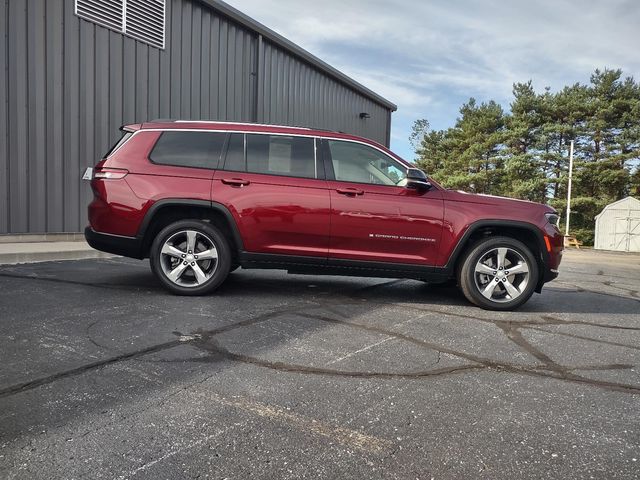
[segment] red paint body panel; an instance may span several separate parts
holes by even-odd
[[[437,260],[443,221],[443,204],[441,192],[436,189],[423,193],[399,187],[330,181],[331,195],[331,236],[330,257],[344,259],[378,261],[430,265],[434,265]],[[349,188],[362,193],[357,195],[347,195],[338,192]]]
[[[89,220],[93,230],[122,236],[135,236],[141,221],[141,212],[145,210],[145,206],[147,202],[137,197],[131,189],[125,179],[102,181],[104,180],[92,180],[92,188],[94,192],[94,198],[89,207]]]
[[[188,199],[222,204],[231,212],[246,252],[360,261],[368,261],[440,267],[448,266],[453,252],[476,222],[501,221],[525,223],[549,239],[551,247],[546,259],[548,271],[556,272],[562,256],[563,238],[557,228],[548,223],[545,214],[554,210],[549,207],[535,203],[445,190],[434,182],[431,190],[421,193],[407,188],[227,171],[156,165],[149,160],[149,154],[162,130],[202,130],[273,133],[355,141],[373,146],[396,158],[407,167],[412,166],[383,146],[367,139],[344,134],[300,128],[212,122],[164,122],[129,126],[127,130],[135,132],[130,139],[97,166],[129,170],[123,179],[94,179],[91,183],[95,196],[89,207],[90,226],[95,232],[131,237],[138,235],[146,214],[154,203],[166,199]],[[357,195],[344,194],[351,188]]]
[[[245,250],[249,252],[327,257],[329,245],[329,227],[330,199],[326,180],[319,180],[230,171],[216,171],[212,185],[211,196],[217,202],[226,206],[233,215],[243,240]],[[236,180],[249,183],[243,186],[222,183]]]
[[[559,231],[550,225],[551,230],[547,230],[548,221],[543,214],[555,211],[551,208],[537,203],[500,197],[469,194],[462,192],[444,190],[443,195],[445,208],[444,217],[444,225],[439,259],[436,265],[441,266],[446,265],[457,244],[462,238],[469,227],[475,222],[491,220],[524,222],[532,225],[546,234],[552,237],[554,242],[562,244],[562,237]]]

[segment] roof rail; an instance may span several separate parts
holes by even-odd
[[[304,130],[309,130],[332,133],[340,133],[345,134],[346,132],[325,128],[297,125],[273,124],[268,124],[253,122],[240,122],[224,120],[201,120],[179,119],[154,119],[144,123],[202,123],[200,124],[209,123],[220,123],[233,125],[248,126],[269,127],[290,128]]]

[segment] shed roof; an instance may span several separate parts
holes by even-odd
[[[594,219],[597,219],[608,210],[613,209],[611,208],[621,206],[627,203],[631,203],[635,205],[637,209],[640,209],[640,200],[630,196],[624,198],[607,205]]]
[[[318,69],[339,82],[347,86],[368,98],[392,111],[397,111],[397,105],[384,98],[338,70],[284,37],[231,6],[220,0],[195,0],[211,8],[257,34],[261,35],[272,43],[287,51]]]

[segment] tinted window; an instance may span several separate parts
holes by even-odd
[[[328,140],[335,177],[335,180],[382,185],[404,185],[406,178],[406,168],[400,163],[376,149],[365,145],[349,142]]]
[[[313,138],[273,135],[264,135],[248,134],[247,139],[247,172],[289,176],[307,178],[316,178],[315,143]]]
[[[150,156],[151,160],[155,163],[160,164],[201,168],[217,168],[226,135],[225,133],[182,131],[168,131],[161,134]]]
[[[244,134],[231,134],[229,140],[224,169],[232,171],[239,171],[244,172],[246,169],[244,151]]]

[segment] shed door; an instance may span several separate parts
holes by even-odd
[[[614,235],[614,250],[630,252],[640,252],[640,217],[629,217],[617,217],[616,220]]]
[[[636,252],[640,252],[640,217],[631,217],[629,220],[629,249],[626,251]]]

